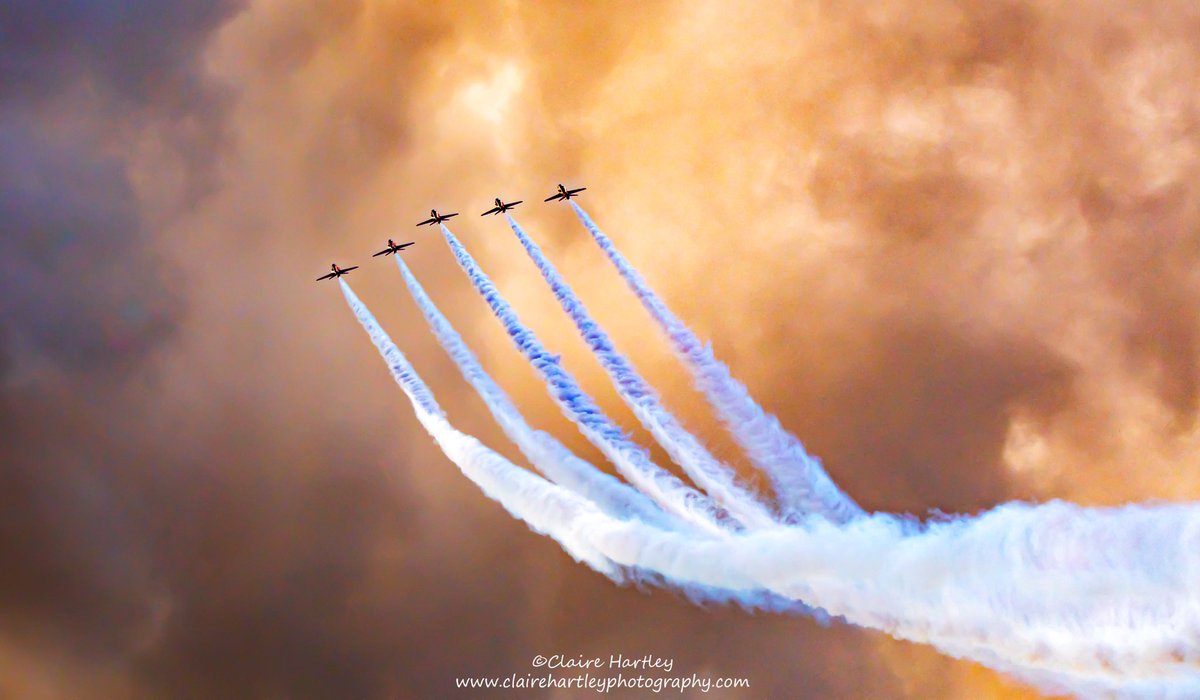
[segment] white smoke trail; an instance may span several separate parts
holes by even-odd
[[[532,331],[522,324],[510,305],[499,293],[495,286],[448,228],[442,225],[441,230],[458,263],[504,327],[513,343],[542,376],[553,398],[567,417],[576,423],[582,433],[605,454],[627,479],[673,514],[711,532],[723,533],[738,524],[716,507],[711,500],[651,461],[646,451],[631,441],[603,412],[561,365],[559,357],[548,353]]]
[[[529,237],[511,215],[506,215],[509,225],[553,292],[555,296],[609,376],[621,397],[645,427],[667,451],[675,462],[685,469],[693,481],[721,503],[744,524],[753,528],[771,527],[777,525],[775,518],[744,486],[738,483],[732,469],[718,461],[662,404],[657,394],[625,357],[616,350],[607,334],[593,319],[581,301],[541,250]]]
[[[607,512],[619,518],[635,517],[651,524],[680,527],[685,525],[680,521],[670,518],[642,493],[581,459],[549,434],[531,427],[508,396],[487,373],[445,316],[437,307],[401,257],[396,255],[397,264],[410,293],[438,341],[455,363],[462,375],[476,390],[503,431],[539,471],[555,482],[593,501]]]
[[[1037,506],[1010,503],[978,517],[920,527],[894,516],[872,515],[841,526],[815,520],[807,526],[746,533],[728,541],[704,541],[622,525],[593,533],[592,543],[614,561],[649,568],[675,579],[730,589],[758,587],[821,607],[856,624],[882,630],[899,638],[931,644],[954,656],[972,659],[1056,692],[1193,697],[1200,691],[1200,509],[1192,505],[1087,509],[1056,502]]]
[[[1185,505],[1086,509],[1058,502],[1040,505],[1008,504],[977,517],[929,524],[884,514],[863,516],[841,526],[817,517],[797,526],[719,535],[658,529],[636,519],[617,520],[577,495],[518,468],[450,426],[429,391],[353,293],[343,284],[346,298],[412,402],[418,417],[449,457],[489,495],[536,530],[557,539],[570,554],[617,580],[629,575],[652,578],[702,600],[733,599],[747,606],[786,609],[789,599],[819,607],[856,624],[885,631],[898,638],[928,643],[956,657],[972,659],[1057,693],[1188,698],[1200,696],[1200,507]]]
[[[807,606],[761,590],[723,590],[674,580],[660,573],[615,564],[589,543],[595,533],[612,528],[622,522],[633,522],[644,532],[681,532],[677,529],[661,530],[634,517],[624,520],[615,518],[599,509],[593,502],[516,466],[475,439],[453,428],[427,386],[370,312],[344,280],[338,279],[343,294],[349,306],[388,366],[394,379],[410,400],[417,418],[450,460],[490,498],[498,502],[515,517],[527,523],[529,527],[558,541],[567,553],[618,583],[633,580],[668,585],[680,590],[697,602],[738,603],[750,609],[801,612],[812,612]],[[705,541],[709,536],[692,530],[691,535],[698,541]]]
[[[338,279],[346,301],[380,353],[397,383],[409,398],[418,419],[452,462],[489,497],[501,503],[511,514],[527,523],[535,531],[550,535],[573,557],[615,580],[623,579],[621,568],[599,553],[577,532],[557,525],[561,522],[585,520],[599,515],[598,509],[590,502],[512,464],[472,437],[459,432],[451,426],[428,388],[405,357],[344,280]]]
[[[862,509],[833,483],[817,459],[808,454],[799,440],[782,427],[777,418],[766,412],[756,403],[742,384],[732,377],[727,367],[714,357],[711,347],[701,342],[683,322],[672,313],[588,215],[575,202],[569,202],[575,213],[645,307],[670,338],[674,349],[691,371],[698,387],[716,409],[723,423],[747,453],[754,464],[770,478],[780,499],[781,509],[794,520],[808,513],[818,513],[836,522],[846,522],[863,514]]]

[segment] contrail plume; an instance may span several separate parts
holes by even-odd
[[[578,297],[549,260],[511,215],[506,215],[509,225],[553,292],[563,309],[570,317],[587,344],[613,382],[620,396],[676,463],[683,467],[695,483],[723,505],[744,524],[752,528],[770,527],[778,524],[771,513],[742,485],[738,483],[732,469],[718,461],[662,404],[656,392],[623,355],[617,352],[608,335],[594,320]]]
[[[759,587],[825,609],[856,624],[881,630],[903,639],[931,644],[952,655],[973,659],[1051,690],[1090,694],[1116,692],[1193,697],[1200,687],[1200,588],[1196,584],[1200,552],[1200,509],[1190,505],[1087,509],[1059,502],[1040,505],[1008,504],[980,516],[924,526],[892,515],[866,516],[843,526],[813,520],[808,526],[742,534],[729,541],[695,539],[621,526],[594,533],[594,544],[615,562],[652,569],[677,580],[730,589]]]
[[[472,437],[453,428],[428,387],[370,312],[345,281],[338,279],[343,294],[349,306],[389,368],[394,379],[409,399],[419,421],[450,460],[487,495],[535,531],[554,538],[571,556],[619,583],[635,580],[678,589],[694,601],[706,603],[737,603],[749,609],[801,612],[811,612],[807,606],[763,590],[724,590],[675,580],[658,572],[617,565],[589,543],[594,533],[609,529],[622,522],[636,522],[645,532],[679,532],[675,530],[661,530],[638,519],[620,520],[605,513],[591,501],[513,464]],[[692,530],[692,536],[702,540],[709,536]]]
[[[717,411],[722,421],[756,466],[768,476],[774,486],[784,513],[794,519],[809,513],[819,514],[836,522],[846,522],[863,514],[862,509],[833,483],[817,459],[808,454],[799,440],[784,429],[776,418],[763,410],[749,394],[745,386],[732,377],[727,367],[715,358],[710,346],[705,344],[671,311],[581,207],[573,202],[568,202],[577,216],[638,298],[668,336],[675,351],[689,368],[697,385]]]
[[[443,226],[443,233],[463,268],[523,353],[539,370],[568,415],[614,459],[634,484],[692,527],[654,516],[657,506],[642,501],[652,518],[619,506],[633,502],[623,488],[593,488],[581,472],[594,468],[538,437],[481,367],[401,262],[400,269],[438,337],[516,441],[524,442],[539,460],[574,459],[568,466],[548,464],[547,473],[561,472],[577,483],[574,491],[517,466],[451,426],[427,387],[344,281],[338,280],[349,304],[412,403],[418,418],[451,460],[488,495],[536,531],[556,539],[569,554],[617,582],[637,581],[674,589],[699,602],[735,602],[747,608],[829,615],[903,639],[928,644],[952,656],[974,660],[1051,692],[1095,696],[1192,698],[1200,694],[1200,507],[1194,504],[1086,508],[1061,502],[1005,504],[983,514],[924,523],[910,517],[881,513],[839,517],[812,517],[767,528],[726,529],[712,503],[657,467],[606,418],[520,322],[454,236]],[[611,348],[589,336],[589,344],[598,352]],[[597,332],[584,324],[585,337]]]
[[[401,257],[396,255],[396,261],[407,288],[441,346],[446,350],[464,377],[478,393],[502,430],[540,472],[553,481],[595,502],[607,512],[619,518],[635,517],[652,524],[682,526],[682,522],[669,517],[642,493],[581,459],[549,434],[531,427],[505,392],[487,373],[461,337],[434,303]]]
[[[604,453],[630,482],[669,511],[711,532],[724,533],[732,523],[709,499],[651,461],[646,451],[632,442],[603,412],[561,365],[559,357],[546,351],[532,331],[522,324],[514,311],[458,240],[445,225],[440,225],[441,231],[460,265],[501,323],[515,345],[545,380],[552,397],[569,419],[575,422],[585,436]]]
[[[932,523],[886,514],[865,515],[840,525],[818,517],[797,525],[732,533],[661,529],[635,518],[616,520],[587,499],[516,466],[450,425],[426,386],[346,284],[340,280],[346,299],[411,401],[419,419],[452,461],[486,493],[534,529],[555,538],[569,554],[617,581],[640,580],[674,588],[697,600],[726,600],[774,610],[798,610],[807,605],[898,638],[930,644],[948,654],[977,661],[1051,691],[1081,694],[1187,698],[1200,694],[1200,525],[1200,508],[1190,504],[1091,509],[1060,503],[1003,505],[981,515]]]
[[[599,553],[577,532],[557,525],[561,522],[601,516],[595,505],[509,462],[474,438],[458,431],[451,426],[430,390],[373,316],[344,280],[338,279],[348,304],[388,366],[394,379],[411,401],[418,419],[452,462],[489,497],[499,502],[515,517],[524,521],[534,530],[552,537],[573,557],[615,580],[623,579],[621,568]]]

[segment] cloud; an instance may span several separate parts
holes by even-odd
[[[1196,455],[1196,94],[1195,9],[1183,2],[1062,8],[1038,1],[706,6],[670,3],[443,5],[255,0],[246,4],[8,3],[0,17],[0,144],[9,156],[0,167],[1,464],[0,562],[16,575],[0,592],[0,608],[24,621],[0,646],[37,664],[0,663],[0,688],[21,689],[48,666],[117,679],[95,696],[206,694],[414,696],[446,693],[455,674],[520,672],[536,652],[663,652],[682,670],[748,677],[769,695],[810,688],[814,696],[963,694],[999,683],[988,673],[856,630],[698,609],[665,593],[614,589],[496,510],[429,446],[334,293],[310,281],[332,260],[351,262],[434,206],[481,212],[495,195],[532,200],[559,181],[588,185],[588,210],[655,284],[861,503],[890,510],[979,510],[1015,497],[1066,497],[1089,503],[1196,498],[1200,484],[1184,467]],[[565,210],[525,204],[519,218],[670,405],[724,457],[735,454],[650,325]],[[435,238],[420,237],[408,257],[424,283],[531,417],[595,459],[553,407]],[[615,415],[634,425],[507,230],[464,217],[457,231],[529,323]],[[422,326],[393,273],[365,266],[355,285],[435,388],[458,426],[513,454]],[[912,684],[910,657],[932,681]]]

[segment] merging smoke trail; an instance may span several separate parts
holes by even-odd
[[[786,608],[789,600],[817,606],[856,624],[888,632],[895,637],[930,644],[951,655],[975,660],[1057,693],[1188,698],[1200,694],[1200,507],[1189,505],[1087,509],[1061,503],[1004,505],[977,517],[925,525],[887,514],[864,515],[840,526],[825,519],[808,519],[801,525],[722,535],[655,528],[637,519],[617,520],[576,494],[517,467],[449,425],[430,392],[344,281],[345,297],[412,403],[420,421],[465,475],[517,517],[557,540],[570,554],[618,581],[634,576],[675,587],[700,600],[736,600],[748,606]]]
[[[763,410],[751,397],[745,386],[732,377],[727,367],[714,357],[711,347],[701,342],[683,322],[672,313],[582,208],[573,202],[569,202],[575,213],[645,307],[669,337],[676,352],[687,364],[699,388],[717,410],[722,421],[756,466],[764,471],[773,483],[785,514],[795,520],[807,513],[817,513],[836,522],[847,522],[863,514],[862,509],[833,483],[816,458],[808,455],[799,440],[784,429],[776,418]]]
[[[637,529],[646,533],[679,532],[679,529],[662,530],[635,518],[621,520],[604,513],[593,502],[516,466],[475,439],[458,431],[451,425],[426,384],[346,282],[338,279],[345,299],[387,365],[394,379],[408,397],[419,421],[450,460],[487,495],[535,531],[554,538],[572,556],[619,583],[635,580],[678,588],[696,602],[728,603],[733,601],[750,609],[814,613],[807,606],[763,590],[721,589],[674,580],[658,572],[617,565],[589,543],[599,532],[612,531],[623,523],[637,523]],[[691,535],[699,542],[708,538],[701,533],[691,530]]]
[[[501,503],[511,514],[527,523],[533,530],[552,536],[573,557],[615,580],[623,580],[622,569],[594,549],[580,533],[558,524],[564,522],[589,520],[600,515],[595,506],[588,501],[553,485],[541,478],[512,464],[472,437],[459,432],[451,426],[426,384],[344,280],[338,279],[346,301],[380,353],[395,379],[410,400],[418,419],[452,462],[489,497]]]
[[[704,541],[627,526],[595,532],[591,543],[616,562],[649,568],[677,580],[733,589],[760,586],[779,595],[817,605],[856,624],[885,631],[898,638],[928,643],[955,657],[973,659],[1054,692],[1068,691],[1088,696],[1113,693],[1159,697],[1198,697],[1200,686],[1200,509],[1193,505],[1088,509],[1055,502],[1042,505],[1009,504],[977,517],[922,527],[890,515],[865,516],[841,527],[827,522],[741,535],[730,541]]]
[[[455,363],[463,376],[476,390],[503,431],[539,471],[555,482],[595,502],[608,513],[620,519],[635,517],[645,522],[664,526],[684,524],[669,517],[642,493],[581,459],[546,432],[532,429],[508,396],[486,372],[461,337],[437,307],[401,257],[397,254],[396,261],[408,289],[438,341]]]
[[[662,404],[656,392],[615,348],[607,334],[594,320],[577,296],[537,245],[532,241],[511,215],[506,215],[510,226],[552,290],[564,311],[569,315],[587,344],[614,383],[620,396],[676,463],[683,467],[697,484],[720,502],[745,525],[754,528],[771,527],[777,524],[771,513],[745,487],[738,483],[732,469],[718,461]]]
[[[446,226],[441,225],[441,230],[461,267],[502,324],[513,342],[542,376],[555,400],[568,418],[578,425],[582,433],[608,457],[627,479],[670,512],[711,532],[726,533],[725,527],[736,525],[706,497],[651,461],[646,451],[632,442],[601,410],[561,365],[559,357],[548,353],[530,329],[524,326],[508,303],[462,245]]]

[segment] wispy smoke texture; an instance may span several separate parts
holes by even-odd
[[[875,632],[725,607],[698,609],[672,592],[612,586],[484,497],[433,445],[353,325],[333,284],[311,282],[331,262],[360,265],[352,283],[433,388],[452,425],[517,463],[522,457],[402,293],[390,264],[362,259],[435,207],[464,212],[456,232],[538,338],[638,445],[652,445],[509,232],[476,216],[494,196],[525,200],[518,217],[607,335],[696,438],[759,494],[775,489],[741,454],[660,331],[566,206],[540,203],[557,182],[589,187],[580,202],[672,310],[866,512],[979,514],[1016,500],[1092,507],[1200,499],[1196,327],[1200,317],[1199,10],[1183,0],[1068,4],[1036,0],[763,3],[421,4],[352,0],[139,3],[17,0],[0,4],[0,565],[0,695],[20,697],[445,697],[456,675],[523,672],[536,653],[672,655],[679,669],[751,678],[749,697],[1010,697],[1036,693],[1001,673]],[[605,457],[576,432],[432,232],[405,253],[415,275],[526,420],[599,469]]]
[[[665,305],[586,213],[577,204],[570,204],[590,233],[670,339],[675,350],[686,362],[700,388],[719,413],[723,421],[758,466],[766,471],[779,492],[786,512],[793,518],[815,513],[841,523],[861,514],[861,509],[832,483],[817,461],[806,453],[798,439],[786,432],[775,417],[765,413],[749,395],[743,385],[732,378],[727,367],[714,357],[710,346],[704,344]]]
[[[507,395],[486,372],[466,344],[426,293],[401,257],[397,256],[396,261],[407,287],[439,342],[456,363],[465,378],[483,398],[500,427],[530,461],[550,479],[571,489],[605,509],[608,513],[618,518],[635,517],[644,522],[663,524],[671,522],[645,495],[620,481],[598,470],[576,456],[546,432],[534,430],[525,420]]]
[[[647,452],[628,438],[579,386],[573,377],[561,367],[559,357],[549,353],[530,329],[522,324],[511,307],[446,226],[442,225],[441,230],[459,263],[477,290],[487,303],[518,349],[543,377],[551,394],[568,418],[577,424],[581,432],[606,455],[628,480],[674,515],[695,526],[718,532],[730,523],[707,496],[694,489],[651,461]]]
[[[907,640],[924,642],[954,656],[977,661],[1058,694],[1186,697],[1200,691],[1195,634],[1200,622],[1191,579],[1200,530],[1200,510],[1194,505],[1085,509],[1060,503],[1004,505],[977,517],[944,517],[933,525],[884,514],[859,515],[847,522],[838,510],[810,512],[804,522],[785,528],[766,518],[731,537],[690,530],[665,529],[635,517],[618,521],[587,501],[543,483],[450,427],[428,389],[355,295],[342,283],[348,301],[412,402],[418,418],[446,453],[482,490],[536,530],[550,535],[575,557],[620,582],[619,565],[685,592],[693,600],[737,600],[747,607],[773,607],[762,596],[812,607]],[[615,351],[548,260],[510,216],[510,225],[623,395],[634,403],[654,394]],[[443,224],[443,233],[466,271],[532,365],[542,363],[545,354],[456,239]],[[676,329],[681,323],[653,304],[662,304],[577,206],[577,213],[667,327]],[[569,376],[543,370],[551,387],[575,396],[580,392]],[[697,482],[730,498],[729,482],[694,473]],[[661,441],[676,437],[659,424],[649,426]],[[713,359],[684,352],[684,361],[714,364]],[[636,405],[648,413],[664,410],[655,402]],[[731,493],[739,512],[749,512],[738,499],[751,496]],[[666,497],[659,504],[684,512]],[[749,402],[742,389],[733,399]],[[718,374],[718,382],[730,382],[727,373]]]
[[[586,561],[592,568],[615,578],[620,570],[596,550],[585,545],[576,528],[555,527],[562,523],[574,523],[587,519],[595,520],[600,512],[588,501],[577,498],[514,466],[476,440],[453,429],[427,386],[363,304],[344,281],[339,280],[345,299],[392,372],[394,378],[412,402],[417,418],[446,454],[482,490],[507,507],[511,513],[540,531],[551,535],[578,560]]]
[[[509,223],[519,240],[541,272],[565,311],[569,315],[591,350],[598,358],[621,395],[642,423],[694,481],[729,510],[747,526],[764,527],[775,523],[771,513],[742,485],[737,483],[735,473],[727,466],[722,464],[693,436],[684,429],[670,412],[662,406],[655,391],[614,347],[605,332],[593,320],[578,298],[537,246],[510,215]]]

